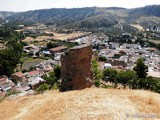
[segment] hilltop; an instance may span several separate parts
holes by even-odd
[[[137,90],[124,90],[112,89],[92,88],[87,89],[71,91],[67,92],[49,91],[43,94],[38,95],[34,95],[7,99],[1,102],[0,105],[0,112],[1,116],[0,117],[1,120],[51,120],[81,120],[98,120],[120,119],[124,120],[127,119],[126,114],[130,115],[137,114],[147,114],[151,115],[155,114],[160,115],[160,94],[149,92],[151,91]]]
[[[28,23],[32,24],[35,23],[43,23],[56,26],[58,29],[62,29],[66,28],[68,29],[83,30],[94,30],[100,29],[98,30],[113,31],[135,31],[138,29],[132,25],[139,25],[145,28],[149,27],[150,26],[159,25],[160,23],[160,15],[159,11],[160,9],[160,5],[150,5],[152,6],[140,7],[142,8],[128,9],[116,7],[108,7],[110,8],[104,7],[96,7],[76,8],[69,9],[63,8],[58,8],[46,9],[36,10],[24,12],[20,12],[12,14],[7,12],[3,13],[3,15],[0,14],[3,19],[3,21],[9,21],[9,23],[23,24]]]

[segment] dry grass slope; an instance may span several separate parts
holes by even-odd
[[[127,120],[126,114],[152,114],[154,113],[160,116],[160,94],[153,93],[149,91],[133,90],[125,90],[107,89],[89,88],[91,89],[86,89],[79,91],[73,91],[61,93],[57,91],[48,91],[47,93],[39,95],[27,96],[14,99],[9,99],[4,101],[0,103],[0,120],[56,120]]]

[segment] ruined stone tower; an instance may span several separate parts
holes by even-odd
[[[92,86],[92,79],[91,64],[92,50],[90,45],[80,45],[82,46],[77,46],[72,48],[61,57],[61,79],[62,77],[61,90],[64,91],[69,90],[73,90],[87,88]]]

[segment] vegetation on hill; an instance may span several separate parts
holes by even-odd
[[[17,41],[21,39],[24,39],[25,36],[24,35],[22,32],[19,32],[15,31],[15,27],[12,23],[12,26],[6,25],[2,27],[0,27],[0,40],[4,41],[2,42],[11,41]]]
[[[15,70],[16,66],[20,61],[21,55],[21,51],[22,49],[20,43],[16,43],[18,44],[15,44],[13,48],[8,48],[4,50],[1,50],[0,53],[0,75],[5,75],[10,76],[13,72],[14,74],[14,68]]]
[[[144,63],[142,59],[138,59],[136,65],[133,72],[133,70],[122,71],[118,71],[114,69],[110,68],[106,68],[103,72],[103,80],[112,82],[113,84],[114,82],[115,87],[116,87],[118,83],[123,85],[125,89],[126,85],[127,86],[132,89],[141,89],[152,90],[152,91],[160,93],[160,79],[156,79],[151,77],[147,77],[147,72],[148,68]]]
[[[145,79],[147,75],[148,70],[148,66],[145,65],[143,59],[139,58],[136,63],[136,66],[132,69],[134,69],[134,72],[135,70],[138,77],[139,78],[144,78]]]
[[[36,10],[32,11],[23,12],[14,14],[5,18],[5,20],[9,20],[9,23],[13,22],[14,23],[24,24],[29,23],[44,23],[47,25],[53,25],[60,29],[66,28],[78,30],[89,30],[94,32],[95,31],[104,31],[111,32],[109,31],[114,30],[118,29],[118,30],[123,32],[127,31],[135,31],[135,28],[129,24],[139,24],[143,26],[143,27],[147,27],[156,25],[160,24],[157,22],[160,21],[159,6],[160,5],[154,5],[152,6],[148,6],[140,8],[131,9],[117,8],[116,7],[106,8],[93,7],[81,8],[66,9],[64,8]]]
[[[159,14],[160,8],[160,6],[158,5],[152,5],[144,7],[134,9],[130,11],[131,14],[140,13],[146,15],[150,15],[160,17],[160,12]]]
[[[76,42],[71,42],[56,40],[58,41],[54,40],[54,42],[49,42],[47,45],[47,47],[48,49],[57,47],[62,46],[66,46],[70,48],[75,46],[79,44]]]
[[[95,86],[98,87],[100,86],[100,81],[102,77],[102,72],[99,68],[99,67],[98,63],[96,59],[93,59],[92,62],[91,66],[92,64],[91,68],[92,66],[93,76],[94,76],[93,81]]]
[[[10,12],[0,11],[0,19],[3,19],[1,20],[5,19],[5,18],[13,15],[17,13],[13,12]]]
[[[3,50],[0,50],[0,75],[5,75],[9,76],[14,72],[14,68],[15,69],[17,64],[20,63],[20,59],[22,54],[22,49],[23,45],[20,40],[25,37],[24,36],[23,33],[14,31],[15,30],[11,27],[5,26],[6,27],[1,27],[0,30],[0,37],[5,44],[7,48]]]
[[[90,15],[94,14],[95,9],[94,7],[92,8],[84,8],[80,9],[76,8],[72,9],[67,9],[63,8],[59,9],[55,8],[51,9],[38,10],[25,12],[17,14],[14,16],[13,16],[6,18],[12,20],[10,21],[27,22],[31,22],[35,23],[36,22],[41,22],[45,23],[56,24],[60,25],[63,24],[67,24],[71,22],[73,22],[84,19],[87,17],[92,16]]]
[[[46,84],[47,84],[49,89],[56,88],[56,89],[60,87],[60,82],[59,81],[61,74],[61,67],[59,66],[55,66],[53,71],[48,74],[44,75],[44,77],[42,77],[46,80]]]

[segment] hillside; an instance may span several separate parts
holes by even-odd
[[[5,19],[7,17],[15,15],[15,13],[13,12],[7,12],[3,11],[1,12],[0,10],[0,19]]]
[[[0,12],[0,14],[4,20],[5,21],[7,20],[12,23],[17,23],[21,24],[28,23],[39,23],[52,24],[56,26],[60,29],[67,28],[82,30],[103,30],[108,31],[112,30],[125,31],[136,31],[136,27],[134,27],[130,24],[136,24],[140,25],[145,28],[150,26],[159,25],[160,23],[160,15],[159,11],[160,9],[160,5],[151,5],[153,6],[148,6],[140,8],[130,9],[129,9],[114,7],[105,8],[101,7],[96,7],[76,8],[71,9],[61,8],[56,8],[48,9],[36,10],[18,13],[15,13],[9,16],[7,11],[5,16],[4,11],[3,13],[3,17]]]
[[[108,89],[92,88],[81,90],[80,91],[76,90],[76,91],[65,92],[61,93],[57,91],[49,91],[46,93],[38,95],[27,96],[23,97],[9,99],[4,101],[0,103],[0,110],[0,119],[3,120],[59,120],[113,120],[123,120],[127,119],[126,114],[130,115],[135,114],[148,114],[152,115],[154,114],[160,115],[160,94],[149,92],[151,91],[133,90],[124,90]]]
[[[5,18],[15,15],[17,13],[11,12],[0,11],[0,24],[4,22],[5,22]]]

